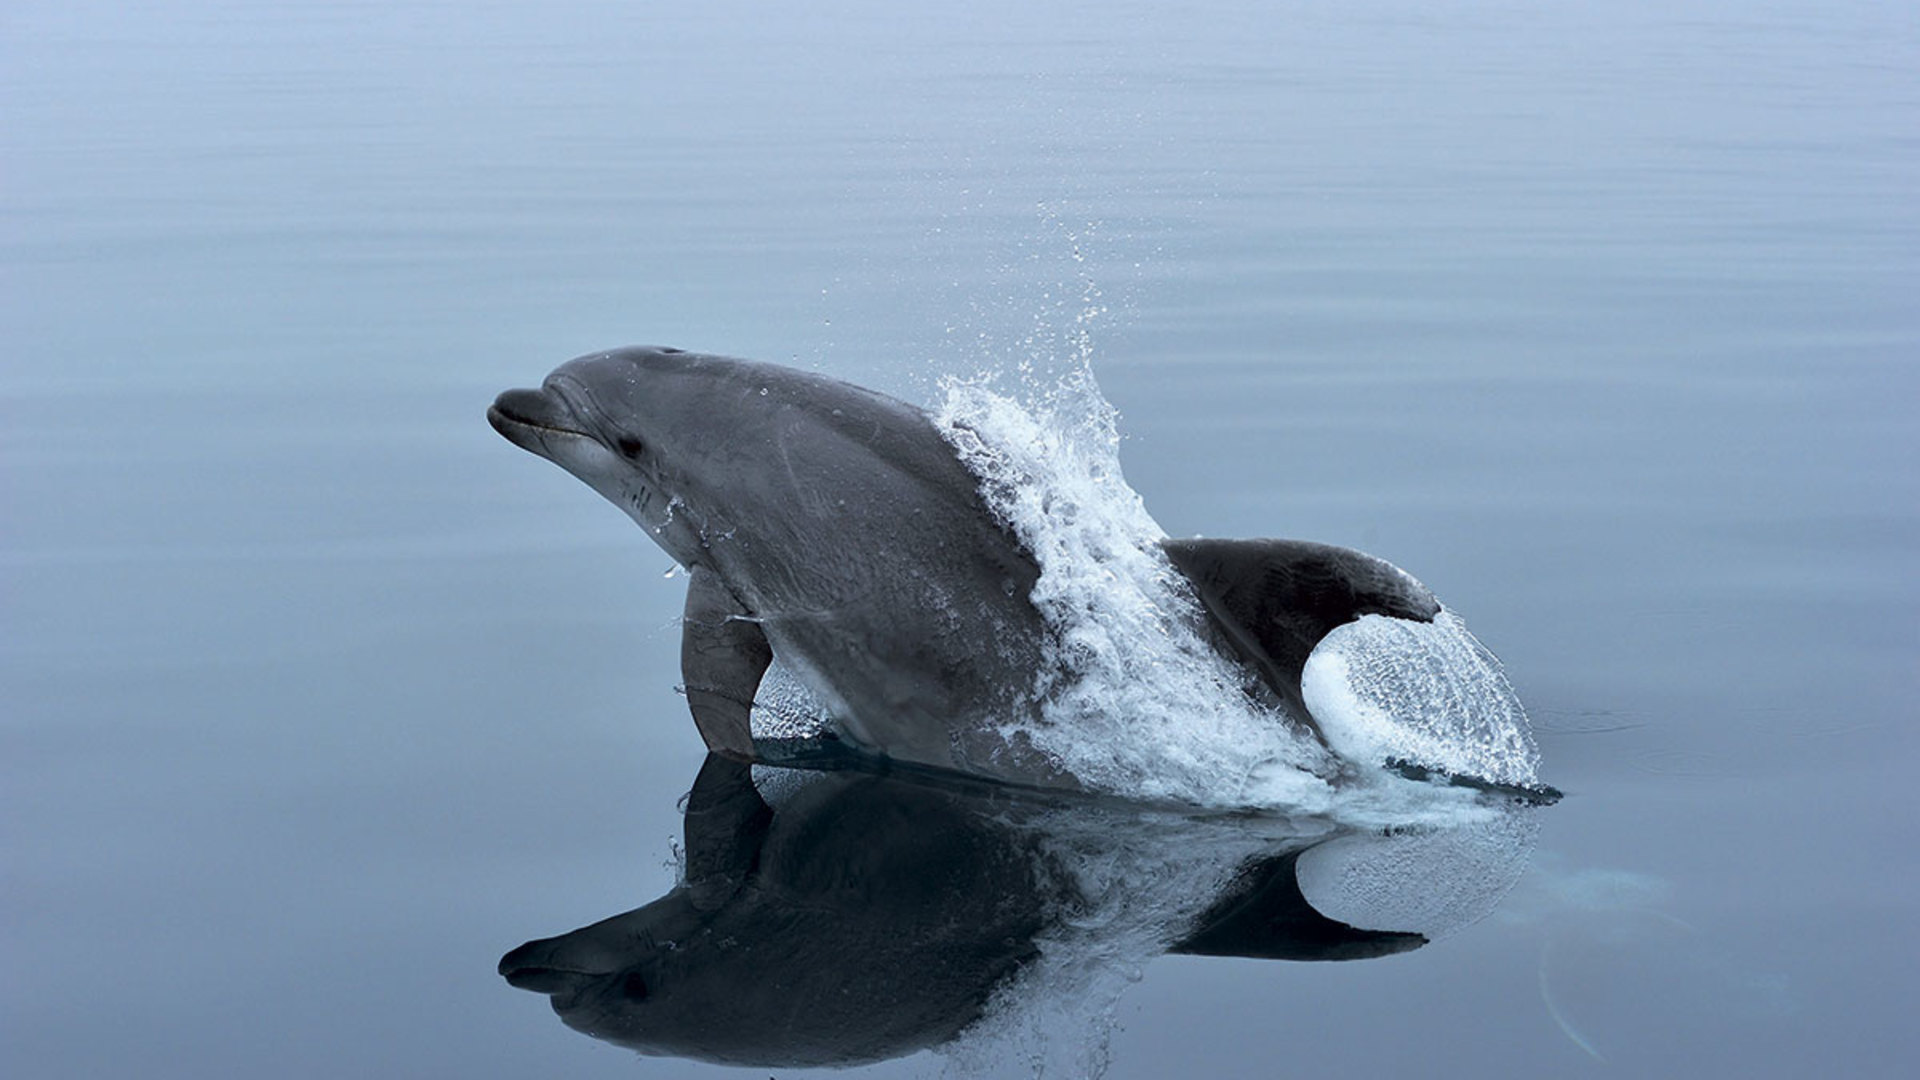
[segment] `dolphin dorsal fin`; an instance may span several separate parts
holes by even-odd
[[[1174,566],[1190,581],[1218,635],[1241,661],[1256,671],[1265,685],[1285,700],[1303,722],[1313,723],[1301,697],[1300,674],[1310,652],[1330,630],[1370,613],[1420,621],[1433,621],[1441,606],[1421,583],[1390,563],[1354,550],[1312,542],[1272,539],[1187,539],[1163,541],[1162,546]]]

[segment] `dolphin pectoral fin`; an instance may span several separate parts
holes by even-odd
[[[713,910],[733,896],[758,864],[760,852],[772,819],[772,811],[753,784],[749,764],[717,754],[709,754],[689,793],[684,820],[685,854],[685,883],[694,907],[700,910]]]
[[[697,567],[692,573],[684,612],[681,661],[685,692],[696,725],[710,751],[741,761],[752,761],[754,756],[749,719],[756,690],[773,656],[764,633],[721,580],[709,570]]]
[[[1441,607],[1424,585],[1390,563],[1351,549],[1302,541],[1262,539],[1222,540],[1165,540],[1162,545],[1171,562],[1193,586],[1219,639],[1242,661],[1258,673],[1263,683],[1287,702],[1304,722],[1313,723],[1301,695],[1300,674],[1311,651],[1330,630],[1370,613],[1430,623]]]

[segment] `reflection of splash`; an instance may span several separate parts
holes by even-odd
[[[998,1057],[1017,1056],[1038,1076],[1100,1076],[1105,1070],[1122,997],[1178,936],[1219,915],[1218,897],[1235,892],[1234,878],[1247,867],[1284,855],[1292,864],[1284,878],[1310,910],[1338,925],[1431,941],[1451,935],[1487,916],[1519,877],[1538,835],[1537,815],[1528,808],[1514,807],[1450,828],[1350,831],[1322,818],[1197,818],[1171,814],[1057,814],[1037,823],[1050,864],[1071,880],[1057,920],[1037,942],[1041,954],[1025,972],[997,995],[986,1016],[950,1053],[964,1074],[988,1073]],[[1402,951],[1407,945],[1378,944],[1289,956],[1295,959],[1355,959]],[[1213,950],[1188,943],[1175,951],[1207,955]]]
[[[1486,813],[1478,820],[1446,828],[1398,828],[1381,833],[1343,836],[1304,853],[1297,868],[1301,892],[1317,911],[1347,923],[1421,933],[1431,941],[1486,918],[1508,893],[1538,836],[1540,824],[1536,814],[1510,811]]]
[[[1100,1076],[1107,1067],[1120,1001],[1154,957],[1164,954],[1226,888],[1237,871],[1258,858],[1313,844],[1331,826],[1327,823],[1268,822],[1265,831],[1252,822],[1187,818],[1176,814],[1055,813],[1033,823],[1037,846],[1064,885],[1050,927],[1034,941],[1039,953],[1021,976],[997,992],[984,1016],[948,1054],[962,1073],[982,1074],[1008,1055],[1020,1058],[1035,1076]]]

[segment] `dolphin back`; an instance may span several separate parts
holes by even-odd
[[[1305,722],[1313,722],[1301,696],[1301,673],[1308,656],[1330,630],[1370,613],[1430,623],[1442,608],[1424,585],[1391,563],[1352,549],[1304,541],[1277,539],[1185,539],[1164,541],[1162,546],[1173,565],[1189,580],[1206,612],[1212,630],[1224,646],[1247,666]]]

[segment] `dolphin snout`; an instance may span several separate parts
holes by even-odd
[[[544,389],[510,389],[500,394],[488,411],[488,418],[495,428],[507,434],[503,424],[535,427],[574,433],[584,433],[572,410],[556,393]]]
[[[594,936],[577,932],[559,937],[531,941],[507,953],[500,961],[499,970],[502,975],[511,977],[514,970],[541,968],[588,976],[601,976],[620,970],[632,959],[617,940],[603,941]]]
[[[554,996],[557,1006],[568,1004],[584,990],[623,969],[627,959],[591,941],[584,942],[569,935],[529,942],[507,953],[499,962],[498,971],[512,987]]]
[[[487,411],[488,422],[500,434],[514,444],[541,456],[551,458],[563,446],[594,438],[582,416],[561,393],[550,385],[539,389],[511,389],[501,393]]]
[[[579,989],[594,978],[580,973],[535,966],[507,968],[503,967],[501,974],[512,987],[549,995],[560,996]]]

